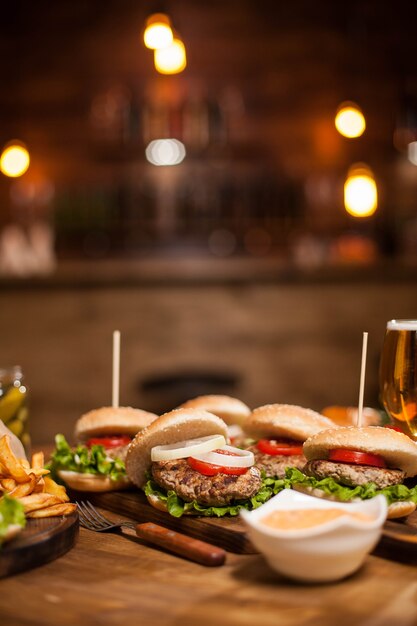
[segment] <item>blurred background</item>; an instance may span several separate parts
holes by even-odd
[[[121,403],[161,412],[199,393],[231,393],[253,406],[270,402],[296,403],[319,410],[327,404],[356,404],[358,393],[362,331],[370,331],[365,403],[378,407],[378,360],[387,319],[417,316],[417,4],[412,0],[383,3],[372,0],[337,3],[326,0],[279,3],[268,0],[228,0],[159,2],[122,0],[62,0],[56,2],[17,0],[3,7],[1,24],[0,171],[0,320],[3,330],[1,366],[21,364],[27,380],[34,441],[49,440],[57,430],[71,435],[74,420],[87,409],[111,403],[111,334],[114,327],[122,330]]]

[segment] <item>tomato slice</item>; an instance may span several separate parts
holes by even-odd
[[[401,428],[395,425],[387,424],[385,427],[401,433],[403,432]]]
[[[288,456],[297,455],[302,455],[303,451],[302,446],[299,442],[288,442],[271,439],[262,439],[257,442],[256,446],[260,452],[273,456],[280,455]]]
[[[87,447],[90,447],[94,445],[101,445],[108,449],[127,445],[131,442],[131,438],[127,435],[114,435],[116,436],[100,437],[90,438],[86,443]]]
[[[383,457],[379,455],[352,450],[342,449],[334,449],[329,452],[329,460],[342,462],[343,463],[351,463],[361,465],[366,465],[383,468],[386,468],[386,463]]]
[[[187,460],[190,467],[201,474],[207,476],[214,476],[220,473],[231,475],[242,475],[247,472],[248,468],[244,467],[233,467],[221,466],[208,463],[189,457]]]

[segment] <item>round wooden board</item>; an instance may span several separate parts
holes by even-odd
[[[0,578],[21,572],[46,563],[55,559],[64,554],[73,547],[78,533],[78,513],[76,512],[68,516],[64,516],[36,519],[28,519],[25,529],[15,538],[0,548]]]

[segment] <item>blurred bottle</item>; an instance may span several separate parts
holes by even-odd
[[[27,389],[24,383],[24,377],[20,366],[0,369],[0,419],[21,441],[25,449],[26,454],[29,455],[31,442],[30,440],[27,401]]]

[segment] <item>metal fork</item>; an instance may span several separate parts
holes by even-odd
[[[97,532],[104,532],[126,528],[135,530],[137,536],[176,554],[207,566],[217,566],[221,565],[225,562],[226,554],[224,550],[210,544],[158,525],[151,522],[138,524],[138,523],[121,520],[114,522],[104,516],[88,501],[77,501],[80,525],[89,530]]]

